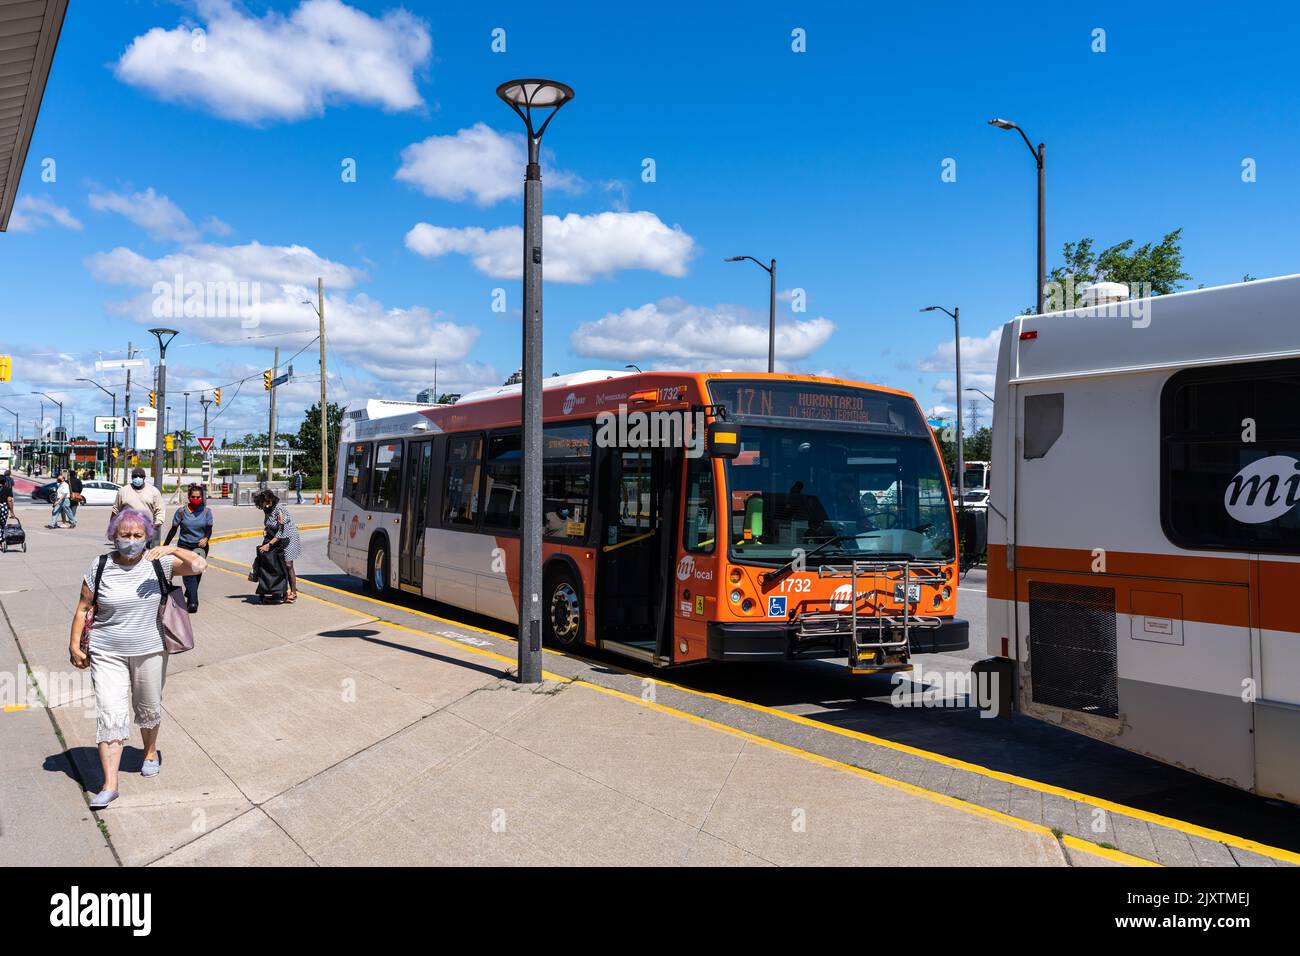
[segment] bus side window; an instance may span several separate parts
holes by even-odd
[[[371,511],[396,511],[399,506],[402,475],[402,441],[376,443],[370,504]]]
[[[484,515],[484,526],[517,531],[520,525],[522,469],[521,436],[518,431],[501,435],[491,435],[488,444],[488,454],[485,469],[486,477]]]
[[[370,443],[363,442],[352,444],[349,448],[346,467],[345,484],[345,495],[364,509],[368,506],[366,492],[369,486],[370,460]]]
[[[713,475],[713,460],[708,457],[689,459],[687,467],[686,494],[684,513],[684,546],[686,550],[699,553],[711,553],[714,549],[716,537],[716,506]]]
[[[575,425],[546,425],[543,437],[543,513],[544,533],[546,537],[576,542],[586,541],[591,506],[592,428],[590,424]]]
[[[448,441],[446,464],[444,472],[443,521],[444,525],[473,527],[476,523],[478,511],[477,501],[482,452],[482,435],[451,436]]]

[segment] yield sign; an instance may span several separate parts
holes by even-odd
[[[211,448],[214,442],[214,437],[197,437],[197,441],[201,449],[204,453],[208,452]]]

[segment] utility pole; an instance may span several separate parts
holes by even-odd
[[[128,484],[130,449],[133,443],[133,435],[136,418],[134,410],[131,406],[131,369],[128,365],[127,370],[124,415],[128,417],[129,423],[126,433],[123,437],[122,460],[123,474],[122,483],[123,487]],[[133,359],[133,345],[128,341],[127,360]]]
[[[328,457],[328,415],[326,369],[326,337],[323,292],[323,278],[318,276],[319,353],[320,357],[320,412],[319,425],[321,436],[321,501],[326,504],[330,491],[329,476],[327,467]]]
[[[274,361],[272,369],[272,383],[269,393],[268,455],[267,469],[266,473],[268,486],[273,476],[274,449],[276,437],[276,387],[273,380],[278,376],[278,358],[279,350],[278,345],[274,351]]]
[[[200,397],[200,403],[203,409],[203,436],[208,437],[209,433],[208,410],[214,400],[204,393]],[[204,465],[202,470],[205,488],[209,488],[211,484],[211,452],[209,447],[209,451],[204,453]]]
[[[187,463],[188,431],[188,401],[190,393],[187,391],[183,393],[184,397],[184,424],[180,446],[180,466],[178,470],[177,496],[179,501],[181,497],[181,480]]]

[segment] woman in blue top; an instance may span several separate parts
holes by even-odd
[[[179,546],[206,559],[213,527],[213,516],[211,508],[207,506],[204,488],[199,484],[192,484],[187,488],[188,506],[175,512],[171,528],[164,542],[168,546],[179,532]],[[183,578],[189,613],[194,614],[198,608],[198,589],[202,574],[194,574]]]

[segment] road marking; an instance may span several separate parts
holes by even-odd
[[[966,813],[1022,831],[1057,839],[1056,835],[1050,828],[972,803],[757,735],[612,688],[543,670],[542,678],[589,689],[652,710],[843,773],[870,780],[878,784]],[[458,647],[463,650],[513,666],[517,663],[513,658],[445,636],[376,617],[375,623]],[[1061,841],[1071,848],[1132,866],[1157,867],[1161,864],[1069,836],[1061,836]],[[301,591],[306,598],[354,615],[357,609]],[[430,615],[425,615],[461,627],[465,627],[500,638],[500,634]],[[305,583],[354,596],[362,596],[305,580]],[[239,572],[211,564],[217,571],[238,576]],[[560,654],[565,657],[592,663],[574,655]],[[405,609],[380,601],[374,601],[399,610]],[[641,676],[628,671],[626,676]]]
[[[1300,865],[1300,853],[1114,802],[1106,799],[1007,773],[886,739],[740,699],[692,688],[623,668],[626,673],[684,693],[742,707],[823,731],[858,740],[976,774],[1040,792],[1059,796],[1112,812],[1253,852],[1274,859]],[[369,596],[300,578],[299,585],[309,585],[460,628],[471,630],[499,639],[515,642],[516,638],[430,613],[383,601]],[[544,647],[543,652],[609,667],[609,662],[594,662],[578,655]],[[226,558],[217,559],[245,567],[249,566]]]

